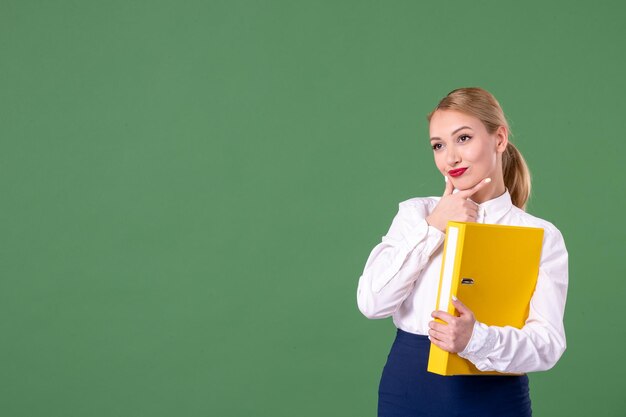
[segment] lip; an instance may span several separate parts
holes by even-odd
[[[448,171],[448,174],[453,177],[457,177],[462,175],[468,168],[458,168],[460,169],[456,169]]]

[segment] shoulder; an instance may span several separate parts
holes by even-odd
[[[547,220],[533,215],[513,205],[511,209],[512,218],[516,220],[523,225],[534,227],[538,227],[542,228],[546,231],[552,233],[560,233],[559,229],[551,222]]]
[[[540,218],[524,211],[514,205],[511,210],[512,218],[514,222],[521,226],[536,227],[542,228],[544,231],[544,243],[551,243],[562,248],[564,250],[565,248],[564,239],[560,230],[551,222],[545,219]]]

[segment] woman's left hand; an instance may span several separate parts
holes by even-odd
[[[453,298],[452,302],[456,309],[460,315],[459,317],[453,316],[446,312],[442,311],[435,311],[430,315],[445,322],[441,323],[434,321],[429,322],[429,338],[435,345],[448,352],[455,353],[463,351],[469,342],[471,338],[475,321],[474,315],[470,309],[457,299]]]

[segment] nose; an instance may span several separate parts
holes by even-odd
[[[458,153],[454,147],[449,147],[446,154],[446,161],[449,166],[453,166],[457,165],[460,161],[460,157]]]

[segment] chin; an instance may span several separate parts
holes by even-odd
[[[473,187],[479,183],[471,179],[461,179],[463,180],[459,180],[453,181],[453,183],[454,187],[460,190],[464,190],[469,189]]]

